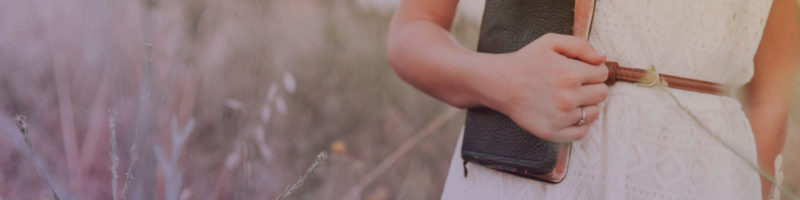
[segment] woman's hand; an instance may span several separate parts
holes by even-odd
[[[599,53],[586,41],[576,37],[556,34],[546,34],[525,47],[513,53],[488,55],[487,61],[493,66],[483,66],[475,76],[477,80],[473,82],[481,103],[508,116],[524,129],[542,139],[559,142],[568,142],[582,138],[587,131],[589,124],[598,118],[599,114],[598,104],[607,98],[608,88],[604,83],[607,77],[608,69],[601,64],[605,62],[605,56]],[[577,125],[582,116],[581,106],[585,115],[585,124]]]
[[[599,111],[596,105],[607,97],[607,87],[602,83],[606,80],[607,69],[601,65],[606,57],[595,51],[587,41],[571,36],[552,34],[543,36],[516,52],[504,54],[490,54],[477,52],[464,48],[454,40],[448,31],[452,22],[458,0],[403,0],[396,11],[390,28],[387,49],[388,60],[393,68],[402,79],[424,92],[442,101],[454,106],[464,108],[483,106],[491,108],[505,114],[527,131],[543,139],[558,142],[568,142],[582,138],[587,133],[588,125],[598,117]],[[580,126],[576,124],[582,117],[581,107],[585,113],[585,124]]]

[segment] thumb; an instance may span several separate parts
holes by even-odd
[[[549,34],[545,36],[551,41],[552,46],[551,46],[554,51],[566,57],[580,60],[589,64],[594,65],[598,65],[604,63],[606,60],[606,56],[603,54],[595,50],[593,46],[587,41],[577,37],[567,35],[553,34]]]

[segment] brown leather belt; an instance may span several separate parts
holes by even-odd
[[[668,87],[678,89],[717,95],[727,96],[728,92],[726,88],[719,84],[711,82],[687,78],[664,74],[659,74],[660,78],[666,82]],[[616,81],[623,81],[637,83],[644,77],[647,71],[643,69],[623,67],[616,62],[609,61],[605,63],[609,70],[608,77],[606,84],[610,86],[614,85]]]

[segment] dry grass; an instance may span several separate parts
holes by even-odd
[[[287,188],[274,199],[276,200],[281,200],[289,196],[295,192],[300,189],[300,187],[304,184],[306,179],[315,171],[322,165],[327,158],[327,154],[324,151],[319,153],[316,157],[316,158],[312,164],[306,171],[297,181],[297,182],[291,185],[286,187]]]
[[[114,197],[112,165],[118,173],[131,168],[130,173],[116,175],[120,183],[125,175],[134,174],[129,188],[117,185],[118,198],[143,199],[228,199],[276,196],[308,166],[306,159],[338,140],[347,145],[346,151],[331,155],[327,164],[310,177],[296,198],[337,199],[364,174],[419,128],[448,107],[420,93],[398,79],[387,65],[383,51],[390,14],[386,8],[354,1],[301,0],[297,1],[244,1],[132,1],[126,2],[70,1],[44,5],[31,2],[0,1],[7,12],[0,13],[0,60],[0,70],[8,72],[0,74],[0,91],[0,111],[7,113],[26,113],[33,121],[31,139],[37,143],[37,150],[48,166],[63,166],[52,169],[55,183],[71,189],[75,178],[84,184],[73,193],[79,199],[109,199]],[[445,123],[440,133],[422,142],[363,191],[370,195],[377,189],[392,196],[410,191],[431,199],[438,197],[461,120]],[[27,199],[46,199],[51,193],[7,139],[0,141],[0,159],[4,163],[0,177],[0,196]],[[182,146],[182,153],[155,150],[154,146],[173,147],[170,128],[172,115],[180,122],[196,119],[195,130]],[[462,21],[455,27],[460,38],[473,46],[478,26]],[[112,143],[107,108],[116,108],[116,143]],[[175,187],[165,168],[180,170],[182,185]],[[74,129],[74,141],[65,141],[60,132]],[[82,173],[81,177],[70,176],[69,162]],[[113,144],[117,145],[117,159],[107,156]],[[409,166],[422,166],[423,172],[409,172]],[[407,181],[398,181],[410,173],[420,173]],[[74,145],[76,149],[65,154],[65,147]],[[425,188],[410,187],[419,183],[430,186]],[[163,153],[165,162],[157,161]]]
[[[303,188],[291,196],[298,199],[339,199],[419,130],[451,108],[415,90],[396,77],[388,65],[384,54],[391,4],[372,4],[375,0],[331,1],[325,0],[143,1],[60,1],[43,4],[32,1],[0,0],[0,61],[0,120],[0,132],[15,131],[9,113],[23,113],[28,116],[30,137],[40,158],[31,160],[24,151],[24,143],[17,133],[0,135],[0,195],[10,199],[50,199],[54,190],[61,196],[83,199],[112,199],[115,193],[109,181],[115,178],[109,167],[116,165],[115,173],[127,170],[119,198],[142,199],[247,199],[276,197],[308,168],[308,159],[337,142],[326,163],[306,178]],[[369,199],[437,199],[441,191],[464,115],[458,114],[412,148],[362,188],[362,197]],[[475,47],[480,13],[473,11],[458,18],[453,30],[456,38],[468,47]],[[800,135],[791,132],[785,154],[785,166],[800,166]],[[784,167],[787,182],[800,183],[800,167]],[[50,180],[42,182],[36,166],[55,166],[46,170]],[[107,108],[115,108],[119,113],[110,124]],[[793,127],[800,123],[796,105],[792,113]],[[114,145],[118,147],[117,158],[107,155]],[[468,10],[481,10],[479,4],[464,7]],[[74,137],[63,138],[64,131],[73,131]],[[78,170],[82,176],[76,178],[70,170]],[[78,181],[83,187],[72,187]],[[188,125],[194,119],[194,128]]]
[[[46,169],[42,165],[37,163],[40,159],[37,154],[33,146],[33,144],[30,138],[30,134],[27,125],[25,121],[26,119],[24,115],[18,115],[15,120],[20,133],[24,140],[26,147],[23,151],[27,151],[26,152],[27,157],[35,163],[36,172],[44,183],[46,184],[52,193],[54,199],[59,200],[60,196],[54,187],[55,183],[49,175],[49,172],[45,171]]]

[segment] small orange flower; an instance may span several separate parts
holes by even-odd
[[[342,154],[347,152],[347,145],[344,141],[340,140],[335,140],[337,141],[332,142],[330,146],[331,151],[334,153]]]

